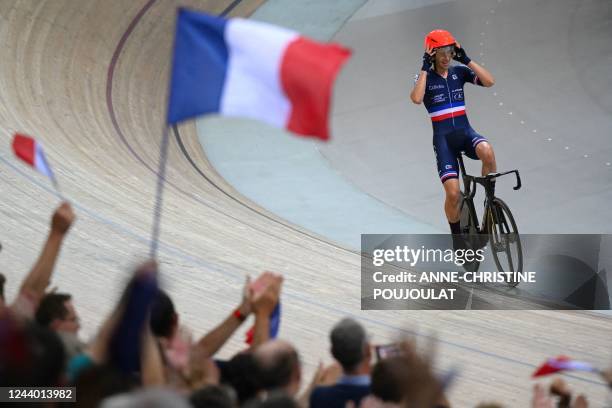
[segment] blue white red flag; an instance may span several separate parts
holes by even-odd
[[[300,135],[315,137],[325,140],[329,139],[329,126],[328,122],[333,84],[340,69],[352,52],[338,44],[323,44],[301,36],[296,32],[268,24],[238,18],[226,19],[184,9],[180,9],[177,17],[167,122],[172,124],[200,115],[216,113],[223,115],[253,118]]]
[[[12,146],[15,155],[29,165],[39,172],[50,178],[55,184],[55,179],[51,168],[47,161],[41,144],[31,137],[20,133],[15,133],[14,136]]]
[[[564,371],[576,371],[595,372],[599,372],[599,370],[589,363],[573,360],[566,356],[557,356],[559,357],[549,359],[535,370],[532,376],[537,377],[556,373]]]
[[[269,334],[269,339],[275,339],[278,335],[280,327],[281,319],[281,304],[279,301],[273,310],[270,315]],[[245,336],[245,343],[249,344],[253,344],[255,330],[255,326],[252,326],[247,332]]]

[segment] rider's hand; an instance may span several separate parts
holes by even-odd
[[[455,55],[453,59],[467,66],[471,61],[471,60],[467,55],[465,49],[464,50],[458,42],[457,42],[455,46]]]
[[[433,56],[436,52],[431,48],[427,47],[425,52],[423,55],[423,62],[421,70],[426,72],[429,71],[433,61]]]

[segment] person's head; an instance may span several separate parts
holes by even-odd
[[[434,66],[443,70],[448,70],[455,54],[455,45],[448,45],[450,46],[440,47],[435,49],[434,60]]]
[[[127,376],[115,368],[109,365],[91,365],[80,372],[74,381],[74,385],[79,391],[76,407],[89,407],[98,406],[102,400],[111,396],[129,392],[137,387],[137,384],[132,377]]]
[[[115,395],[105,399],[99,406],[101,408],[165,408],[169,407],[176,408],[190,408],[192,407],[184,396],[180,394],[176,391],[168,388],[154,387],[149,388],[141,388],[128,393]]]
[[[0,317],[0,370],[0,386],[8,387],[13,386],[61,386],[65,381],[64,373],[65,363],[65,352],[61,341],[57,335],[51,330],[32,323],[25,323],[15,318],[9,313],[2,313]]]
[[[434,67],[437,69],[447,70],[449,67],[454,55],[455,49],[456,41],[452,34],[446,30],[436,29],[427,34],[425,38],[425,48],[435,50],[434,59]]]
[[[427,361],[414,354],[393,357],[381,360],[373,367],[371,378],[371,394],[384,402],[404,405],[408,403],[412,406],[433,406],[442,396],[442,390]]]
[[[270,393],[263,398],[256,399],[251,401],[245,405],[245,408],[299,408],[300,406],[294,398],[281,391],[282,392],[274,392]]]
[[[255,360],[253,353],[249,352],[243,352],[237,354],[228,361],[218,363],[221,375],[220,382],[231,386],[236,392],[239,404],[241,405],[256,396],[261,387],[258,372],[258,366]]]
[[[51,293],[44,296],[36,310],[35,317],[36,322],[42,326],[47,327],[55,331],[62,331],[76,334],[80,328],[79,318],[77,314],[69,294],[57,293]]]
[[[230,394],[231,390],[226,387],[215,385],[209,385],[195,391],[190,395],[189,400],[193,408],[231,408],[236,407],[235,398]]]
[[[331,346],[331,354],[340,364],[346,374],[369,374],[371,354],[370,347],[365,329],[356,321],[349,318],[345,318],[335,325],[332,329],[330,334]]]
[[[174,305],[170,297],[163,291],[159,290],[151,308],[150,319],[150,326],[153,334],[158,337],[171,338],[175,332],[178,326],[178,314],[176,313]]]
[[[272,340],[258,347],[254,354],[255,361],[258,367],[257,372],[259,376],[261,387],[267,391],[278,389],[285,391],[289,395],[296,395],[299,390],[301,379],[301,370],[299,357],[297,351],[290,343],[280,340]]]

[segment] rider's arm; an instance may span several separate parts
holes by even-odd
[[[426,82],[427,76],[427,72],[422,70],[419,75],[417,80],[410,94],[410,97],[413,103],[418,104],[422,103],[425,92]]]
[[[495,81],[491,73],[473,60],[469,62],[468,66],[477,76],[479,81],[482,86],[487,87],[491,87],[494,85]]]

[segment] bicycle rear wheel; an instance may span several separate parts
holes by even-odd
[[[516,223],[510,210],[506,203],[498,198],[494,198],[493,202],[488,204],[485,212],[487,231],[494,260],[499,272],[522,272],[523,268],[523,261],[522,246]],[[513,279],[508,279],[507,284],[513,287],[518,286],[518,281]]]

